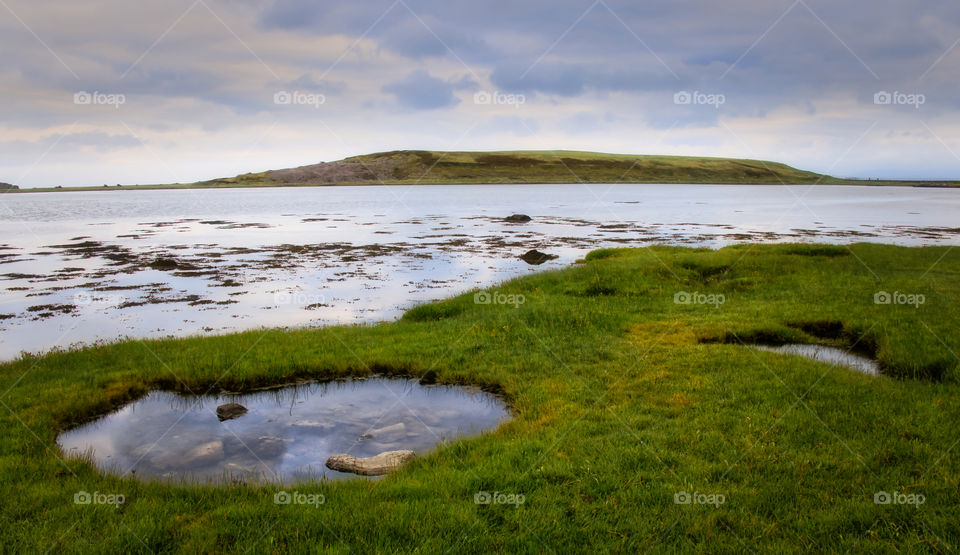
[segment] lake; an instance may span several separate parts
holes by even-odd
[[[478,288],[495,288],[498,282],[527,273],[566,266],[596,247],[666,244],[715,247],[744,242],[878,242],[908,245],[959,244],[960,189],[894,187],[635,184],[569,185],[444,185],[111,191],[0,195],[0,359],[14,358],[22,351],[34,352],[130,337],[158,337],[224,333],[260,327],[297,327],[393,320],[413,305]],[[528,264],[518,257],[532,248],[558,257],[538,265]],[[507,223],[504,218],[517,212],[534,218],[528,223]]]

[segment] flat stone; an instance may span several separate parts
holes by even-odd
[[[378,437],[391,434],[394,434],[405,431],[406,425],[402,422],[391,425],[373,430],[371,430],[365,435],[371,437]]]
[[[332,470],[370,476],[383,475],[398,469],[415,458],[415,453],[410,450],[398,450],[384,452],[372,457],[360,458],[345,454],[334,455],[327,459],[326,466]]]
[[[221,441],[217,440],[200,445],[192,449],[183,455],[182,465],[195,465],[208,464],[219,461],[223,458],[223,445]]]

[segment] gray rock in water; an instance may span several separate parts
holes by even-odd
[[[282,456],[286,451],[287,447],[286,443],[282,438],[267,436],[261,436],[254,442],[248,442],[245,450],[252,450],[258,459],[272,459]]]
[[[369,431],[366,435],[372,438],[377,437],[378,438],[385,435],[395,435],[401,432],[406,432],[406,425],[402,422],[380,428]]]
[[[548,254],[534,249],[535,250],[528,251],[519,257],[527,263],[533,265],[539,265],[549,260],[553,260],[559,257],[556,255]]]
[[[219,420],[222,421],[230,420],[242,416],[248,412],[247,408],[237,403],[227,403],[217,407],[216,412]]]
[[[524,223],[529,222],[533,219],[529,216],[524,214],[514,214],[504,218],[505,221],[513,223]]]
[[[180,461],[182,465],[186,466],[205,465],[214,463],[222,459],[224,454],[222,441],[213,441],[198,446],[185,453]]]
[[[398,469],[415,458],[415,453],[410,450],[398,450],[384,452],[372,457],[360,458],[345,454],[334,455],[328,458],[325,465],[332,470],[370,476],[383,475]]]

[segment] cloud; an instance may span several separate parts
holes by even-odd
[[[124,180],[156,181],[158,159],[196,177],[224,174],[238,166],[262,170],[276,163],[315,163],[318,152],[348,154],[411,147],[411,130],[430,122],[422,141],[453,148],[565,147],[595,150],[654,149],[675,152],[773,158],[825,170],[853,144],[872,146],[838,164],[846,174],[876,174],[871,165],[898,175],[942,175],[955,169],[960,137],[960,47],[951,49],[960,34],[960,7],[955,0],[930,0],[914,5],[897,0],[854,0],[834,3],[683,0],[654,2],[558,0],[451,2],[436,0],[374,0],[358,3],[305,0],[210,0],[198,5],[167,3],[135,4],[113,0],[86,2],[8,0],[29,31],[14,18],[0,18],[0,77],[5,85],[0,120],[8,151],[0,174],[13,166],[16,151],[30,158],[73,124],[88,134],[63,138],[30,176],[54,175],[85,182],[116,182],[119,165],[110,154],[131,146],[130,129],[148,145],[130,152]],[[127,102],[119,108],[74,105],[72,95],[80,90],[125,94]],[[477,91],[523,94],[522,107],[459,101]],[[876,105],[872,99],[878,91],[924,94],[923,106]],[[324,94],[322,106],[275,105],[278,90]],[[676,104],[673,95],[680,91],[725,95],[723,106]],[[54,170],[72,152],[82,152],[68,169]],[[875,122],[876,136],[857,140]],[[922,122],[937,126],[937,137],[926,132]]]
[[[49,155],[78,159],[86,152],[104,153],[141,146],[140,141],[130,134],[112,134],[96,131],[85,131],[72,133],[59,133],[48,135],[32,140],[16,140],[0,142],[0,164],[19,165],[25,162],[32,163],[36,160],[43,160]]]
[[[387,93],[392,94],[401,106],[418,110],[431,110],[456,106],[461,101],[454,94],[455,90],[476,86],[477,84],[465,78],[455,82],[449,82],[432,76],[425,70],[417,70],[412,72],[405,78],[385,85],[382,90]]]

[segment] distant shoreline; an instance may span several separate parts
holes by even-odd
[[[365,187],[392,186],[433,186],[456,185],[644,185],[662,185],[666,186],[689,185],[706,185],[729,186],[747,185],[760,186],[847,186],[929,188],[951,189],[960,188],[960,182],[922,181],[831,180],[819,183],[799,182],[772,183],[750,182],[586,182],[579,183],[569,182],[423,182],[401,181],[377,183],[240,183],[230,184],[222,183],[212,184],[208,183],[104,186],[53,187],[31,188],[0,191],[0,195],[9,194],[64,192],[104,192],[158,190],[179,190],[194,189],[199,190],[232,189],[292,188]]]
[[[453,152],[405,150],[369,154],[293,168],[266,171],[191,183],[5,189],[1,193],[186,189],[406,185],[485,185],[630,184],[781,185],[837,185],[948,188],[960,187],[960,181],[844,179],[794,168],[782,163],[759,160],[705,157],[616,154],[562,150],[544,151]]]

